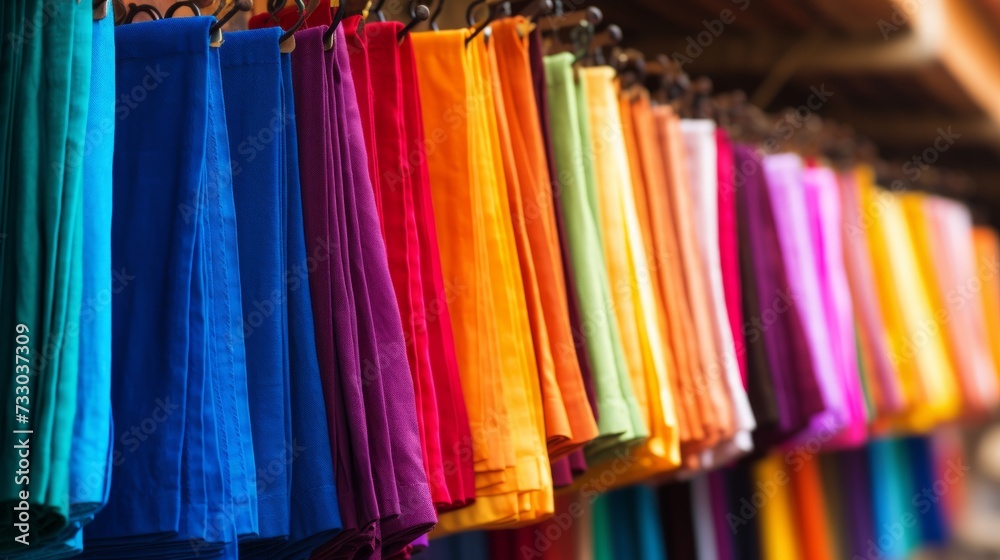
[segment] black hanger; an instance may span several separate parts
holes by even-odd
[[[574,63],[580,62],[588,56],[591,43],[595,35],[593,24],[586,21],[581,21],[576,27],[572,29],[570,34],[573,47],[574,57]]]
[[[306,12],[306,5],[304,4],[304,0],[295,0],[299,13],[299,17],[295,24],[283,33],[279,38],[279,44],[283,43],[293,36],[295,32],[302,26],[308,14]]]
[[[200,16],[201,14],[200,10],[197,4],[194,0],[182,0],[173,3],[164,14],[164,18],[171,18],[180,9],[185,7],[191,10],[194,16]]]
[[[368,15],[375,14],[376,18],[379,22],[383,22],[387,21],[385,15],[382,10],[386,0],[379,0],[376,4],[372,6],[372,7]],[[412,17],[414,17],[413,10],[412,2],[411,0],[410,12]]]
[[[429,26],[431,30],[438,31],[439,27],[437,23],[437,19],[440,15],[442,11],[444,0],[438,0],[437,6],[433,11],[429,19]]]
[[[163,19],[163,16],[155,6],[147,4],[141,4],[130,3],[122,20],[124,24],[132,23],[137,14],[146,13],[152,21]]]
[[[108,0],[93,0],[93,17],[94,21],[98,21],[103,19],[107,14],[108,4]]]
[[[252,7],[252,0],[234,0],[231,8],[216,21],[210,28],[211,44],[218,46],[222,44],[222,29],[225,24],[240,11],[249,11]]]
[[[548,14],[553,11],[555,6],[552,0],[532,0],[526,4],[519,10],[518,15],[525,17],[529,20],[533,21],[539,16]]]
[[[348,0],[334,0],[337,4],[333,16],[333,20],[328,29],[323,36],[323,40],[328,49],[333,45],[332,39],[336,29],[345,18],[352,15],[361,15],[367,17],[368,3],[364,8],[351,10],[347,5]],[[365,20],[363,16],[362,22]]]
[[[421,22],[427,20],[430,16],[430,9],[425,5],[417,4],[416,0],[410,0],[410,13],[411,19],[397,34],[397,41],[402,41],[410,30]]]
[[[492,5],[488,15],[483,24],[476,28],[470,36],[466,38],[465,45],[467,46],[481,33],[488,28],[492,22],[501,17],[511,17],[511,11],[510,2],[504,1]],[[477,0],[472,3],[467,11],[467,17],[471,17],[472,12],[474,8],[487,0]],[[474,24],[473,21],[470,25]]]
[[[603,14],[599,8],[592,6],[585,9],[566,13],[561,12],[561,2],[557,2],[555,6],[553,14],[540,20],[539,24],[544,32],[550,32],[573,27],[584,22],[596,25],[600,23],[603,18]]]

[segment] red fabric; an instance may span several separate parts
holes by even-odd
[[[445,477],[452,502],[450,509],[471,504],[476,499],[470,423],[461,385],[448,302],[457,295],[444,286],[427,162],[420,96],[412,41],[407,37],[399,45],[405,138],[405,159],[411,171],[408,175],[413,197],[413,204],[421,257],[419,265],[423,284],[424,314],[417,317],[417,330],[426,333],[440,420],[439,426]],[[395,32],[387,34],[395,40]]]
[[[297,7],[292,6],[284,8],[277,13],[276,17],[272,17],[272,14],[265,12],[252,16],[248,23],[248,29],[252,29],[265,28],[279,26],[286,30],[290,28],[298,21],[299,13]],[[332,24],[332,14],[331,10],[320,6],[306,20],[301,29]]]
[[[718,186],[718,217],[720,257],[724,295],[738,363],[744,387],[747,388],[747,372],[746,345],[743,335],[743,320],[738,240],[735,201],[734,160],[732,145],[725,131],[716,127]]]
[[[368,58],[367,25],[361,26],[361,15],[354,15],[345,18],[340,24],[344,29],[350,61],[352,77],[354,81],[368,156],[368,166],[380,221],[383,225],[383,236],[385,238],[383,208],[381,197],[378,154],[375,148],[374,117],[372,102],[374,96],[371,83],[371,76]]]
[[[453,502],[445,479],[441,445],[441,430],[437,398],[429,353],[428,336],[419,319],[425,316],[421,270],[421,255],[416,223],[409,164],[405,156],[405,137],[399,52],[394,33],[403,26],[397,22],[367,24],[365,30],[366,50],[368,59],[365,64],[352,60],[352,76],[370,68],[371,105],[379,108],[373,115],[373,134],[379,140],[375,143],[380,179],[375,188],[382,203],[382,225],[390,271],[399,306],[406,338],[406,350],[414,385],[425,468],[431,488],[432,498],[438,508],[451,506]]]

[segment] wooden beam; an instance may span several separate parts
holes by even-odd
[[[829,112],[829,117],[836,121],[851,125],[878,144],[891,144],[895,146],[930,147],[938,136],[940,128],[961,136],[954,141],[954,147],[959,150],[963,145],[986,146],[995,147],[1000,155],[1000,128],[990,120],[982,117],[957,117],[944,115],[900,116],[883,115],[852,111]]]
[[[663,52],[684,62],[691,61],[684,67],[690,72],[709,75],[720,74],[764,75],[771,71],[775,61],[793,54],[799,61],[794,74],[845,74],[899,72],[921,67],[938,59],[938,43],[935,36],[902,31],[888,40],[827,37],[816,38],[815,34],[801,37],[741,36],[724,32],[710,41],[703,35],[703,42],[698,44],[698,33],[684,37],[644,37],[628,44],[644,52]],[[806,46],[811,50],[809,56],[795,56],[796,51]]]

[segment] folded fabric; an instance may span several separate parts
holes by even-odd
[[[280,175],[279,155],[284,148],[280,140],[280,120],[281,72],[277,39],[282,32],[277,27],[228,34],[220,49],[223,89],[232,166],[243,315],[241,323],[247,358],[246,370],[256,473],[258,477],[258,533],[241,541],[241,556],[251,556],[276,545],[288,538],[290,524],[288,506],[290,473],[286,456],[291,448],[291,437],[286,290],[284,275],[287,260],[284,223],[285,185]]]
[[[185,554],[234,557],[236,536],[258,534],[256,481],[249,415],[235,212],[218,49],[209,47],[209,17],[134,24],[116,28],[118,96],[132,93],[137,84],[156,84],[117,126],[114,171],[113,267],[144,279],[118,294],[113,303],[112,402],[119,431],[109,503],[87,530],[85,557],[165,558]],[[137,516],[134,499],[144,495],[156,509]]]

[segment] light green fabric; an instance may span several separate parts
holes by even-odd
[[[545,62],[554,156],[558,177],[563,216],[566,226],[572,273],[577,283],[577,295],[581,313],[581,328],[593,370],[598,403],[600,437],[588,446],[588,454],[606,452],[621,444],[632,444],[649,436],[643,424],[634,425],[633,418],[639,415],[628,403],[636,403],[621,347],[620,336],[612,306],[613,302],[594,210],[588,193],[587,168],[591,166],[583,148],[584,135],[581,129],[581,115],[572,67],[573,55],[562,53],[546,57]]]

